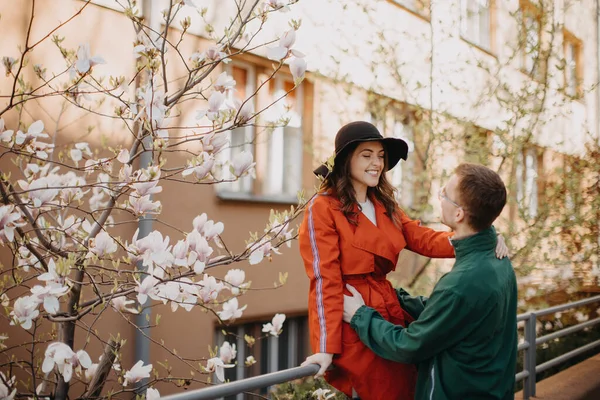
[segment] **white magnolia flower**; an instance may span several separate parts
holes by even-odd
[[[291,73],[295,83],[297,83],[303,79],[305,72],[307,68],[307,64],[304,58],[296,57],[292,59],[289,65]]]
[[[125,379],[122,386],[126,386],[130,383],[136,383],[146,378],[150,378],[150,373],[152,369],[152,364],[147,364],[149,365],[144,366],[142,360],[140,360],[128,371],[124,375]]]
[[[199,111],[196,116],[196,119],[201,119],[207,117],[210,121],[214,121],[218,119],[220,114],[220,111],[226,99],[226,95],[219,91],[213,91],[209,97],[208,102],[208,109],[202,110]]]
[[[242,316],[243,312],[247,307],[245,304],[241,309],[239,306],[238,299],[235,297],[228,301],[223,304],[223,310],[217,313],[222,321],[233,320],[240,318]]]
[[[48,271],[39,275],[37,279],[41,281],[44,281],[48,283],[55,283],[61,286],[65,283],[65,278],[57,272],[56,265],[54,259],[50,258],[47,264]]]
[[[225,341],[219,350],[219,357],[224,363],[228,364],[232,362],[232,360],[236,358],[237,353],[235,344],[230,344],[229,342]]]
[[[143,196],[139,196],[134,193],[131,193],[128,200],[129,206],[128,208],[133,211],[136,216],[141,216],[147,214],[159,214],[161,210],[161,201],[154,201],[154,202],[150,199],[150,195]]]
[[[130,158],[130,154],[129,150],[125,149],[121,149],[117,157],[117,160],[122,163],[125,164],[129,162]]]
[[[101,56],[97,56],[91,57],[89,44],[83,44],[85,45],[80,45],[77,51],[77,60],[75,64],[75,68],[80,74],[84,74],[88,72],[92,67],[98,64],[105,64],[104,60]]]
[[[77,143],[74,148],[70,150],[70,154],[71,158],[76,164],[76,166],[78,162],[82,160],[84,154],[85,155],[89,157],[93,156],[88,143],[83,142],[81,143]]]
[[[24,296],[19,298],[15,301],[13,309],[10,314],[13,318],[10,324],[13,325],[18,324],[26,330],[30,329],[32,325],[32,321],[38,317],[39,313],[37,309],[39,303],[36,296]]]
[[[223,382],[225,380],[224,375],[224,368],[230,368],[235,366],[232,364],[225,364],[219,357],[215,357],[208,360],[206,368],[207,372],[214,372],[216,375],[219,381]]]
[[[277,10],[282,12],[286,12],[290,11],[290,7],[286,3],[284,0],[266,0],[263,6],[263,10],[266,11],[273,10]]]
[[[224,281],[228,283],[231,287],[230,288],[233,295],[238,295],[240,292],[240,288],[244,288],[246,285],[244,284],[245,278],[245,272],[240,269],[232,269],[227,272]]]
[[[130,185],[136,192],[138,196],[143,196],[150,195],[162,192],[162,187],[156,185],[160,182],[156,179],[157,180],[153,180],[142,182],[137,182]]]
[[[223,233],[224,229],[224,224],[221,222],[216,222],[216,224],[213,220],[209,220],[204,224],[203,228],[203,232],[202,232],[206,239],[208,241],[212,240],[216,238]]]
[[[10,390],[15,384],[16,378],[14,375],[11,379],[7,379],[5,375],[0,371],[0,399],[5,400],[13,400],[16,394],[16,387],[11,392]]]
[[[237,177],[241,177],[246,174],[252,172],[256,164],[253,160],[253,154],[247,151],[241,151],[232,162],[232,173]]]
[[[58,297],[65,295],[69,291],[69,287],[51,283],[45,286],[37,285],[31,288],[31,292],[33,296],[37,297],[37,302],[43,303],[44,308],[49,314],[54,315],[58,312],[60,307]]]
[[[237,82],[230,76],[226,72],[222,72],[217,78],[217,79],[213,85],[213,89],[218,92],[225,93],[234,89]]]
[[[215,300],[220,292],[224,289],[224,284],[221,282],[217,282],[215,278],[206,274],[205,273],[203,280],[198,282],[198,286],[200,287],[199,294],[198,294],[204,303],[208,303]]]
[[[34,142],[39,138],[49,138],[49,135],[43,132],[44,130],[44,125],[42,121],[38,120],[31,124],[28,129],[27,133],[23,133],[23,132],[19,130],[16,135],[15,143],[18,145],[25,145],[33,140]]]
[[[207,177],[210,174],[215,163],[215,160],[213,156],[203,151],[202,153],[188,162],[187,168],[182,171],[182,176],[187,176],[193,174],[198,182]]]
[[[59,186],[62,186],[57,176],[49,176],[45,177],[41,177],[28,184],[22,180],[18,182],[23,189],[28,191],[27,195],[32,202],[34,207],[38,208],[44,205],[51,204],[60,191]]]
[[[158,390],[153,388],[148,388],[146,391],[146,400],[156,400],[160,399],[160,394]]]
[[[267,57],[272,60],[278,61],[287,57],[291,49],[295,42],[296,38],[296,33],[294,29],[291,29],[285,32],[284,32],[280,39],[278,46],[274,47],[267,48]]]
[[[100,364],[96,363],[92,363],[89,368],[86,369],[82,377],[83,381],[87,383],[90,383],[97,371],[98,365]]]
[[[277,313],[273,318],[271,323],[264,324],[263,327],[262,332],[268,333],[272,335],[273,336],[278,337],[282,330],[283,324],[286,318],[285,314],[281,314]]]
[[[115,310],[125,313],[127,313],[138,314],[138,310],[134,308],[127,307],[127,306],[135,303],[135,302],[136,301],[127,299],[125,296],[118,296],[120,297],[116,297],[111,300],[111,304]]]
[[[88,255],[94,254],[100,257],[116,252],[118,248],[117,244],[113,238],[105,231],[100,231],[94,239],[90,240],[89,252]]]
[[[148,296],[155,300],[159,300],[158,294],[158,290],[157,285],[160,281],[153,276],[148,276],[141,281],[142,282],[137,282],[138,284],[136,288],[138,302],[142,305],[146,303]]]
[[[237,99],[233,99],[233,108],[237,111],[237,115],[236,122],[243,124],[248,122],[254,114],[255,110],[254,109],[254,105],[252,99],[248,99],[243,102]]]
[[[256,362],[255,358],[252,356],[248,356],[245,361],[245,365],[248,366],[254,365]]]
[[[0,243],[12,242],[14,238],[14,231],[17,227],[21,227],[26,225],[22,220],[22,216],[18,209],[16,211],[14,205],[10,204],[8,205],[0,206]]]
[[[65,382],[70,382],[74,368],[78,369],[81,367],[88,369],[92,364],[90,357],[84,350],[80,350],[75,353],[67,344],[60,342],[52,342],[46,350],[45,357],[42,366],[42,370],[46,375],[53,370],[55,366],[63,376]]]
[[[200,138],[201,140],[204,151],[214,154],[218,153],[220,150],[229,144],[229,137],[227,132],[212,132],[214,133],[206,134]]]
[[[223,60],[224,64],[230,62],[230,59],[226,58],[228,54],[222,51],[223,45],[218,45],[216,46],[211,46],[205,51],[201,53],[193,53],[190,58],[193,62],[201,63],[204,61],[218,61]]]
[[[269,238],[265,238],[262,244],[257,247],[250,255],[249,260],[250,265],[255,265],[259,263],[266,257],[269,259],[271,258],[271,252],[279,255],[281,254],[277,248],[273,247],[271,243]]]
[[[317,400],[327,400],[331,398],[335,397],[335,393],[329,393],[332,391],[329,389],[324,389],[320,388],[315,390],[312,394],[312,396],[317,398]]]

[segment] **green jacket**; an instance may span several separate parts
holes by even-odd
[[[352,318],[351,325],[366,345],[381,357],[402,363],[417,363],[419,370],[416,392],[416,400],[426,400],[514,399],[514,392],[517,346],[517,330],[516,326],[517,292],[516,278],[510,261],[506,258],[500,260],[495,257],[496,233],[492,227],[469,237],[452,241],[456,254],[456,262],[451,271],[443,276],[436,285],[429,299],[409,296],[402,288],[397,293],[401,304],[416,320],[406,328],[395,325],[383,319],[379,313],[366,306],[361,307]]]

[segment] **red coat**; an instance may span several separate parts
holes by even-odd
[[[374,200],[377,226],[373,225],[364,214],[358,213],[358,226],[350,224],[339,208],[339,201],[334,197],[320,193],[311,201],[305,213],[299,234],[300,250],[310,282],[309,303],[309,323],[312,352],[335,353],[333,364],[337,367],[326,374],[327,382],[348,395],[355,389],[361,399],[413,399],[416,379],[416,369],[413,365],[401,364],[379,358],[364,345],[350,326],[342,321],[343,309],[343,293],[350,294],[345,288],[345,283],[350,283],[361,293],[367,305],[376,309],[389,321],[405,326],[413,320],[400,306],[395,291],[384,275],[395,269],[400,251],[405,247],[427,257],[454,258],[454,250],[449,241],[451,233],[434,231],[409,218],[400,210],[402,229],[398,229],[387,215],[384,206]]]

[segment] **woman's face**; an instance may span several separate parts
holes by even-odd
[[[369,187],[373,187],[377,186],[384,168],[384,163],[385,155],[383,146],[381,142],[374,141],[370,142],[361,142],[352,154],[350,162],[350,175],[355,191],[359,192]]]

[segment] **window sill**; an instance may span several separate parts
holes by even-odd
[[[289,195],[260,195],[249,193],[225,191],[215,192],[218,199],[223,202],[245,202],[252,203],[275,204],[294,205],[298,205],[298,201],[297,197]]]
[[[431,20],[430,16],[413,9],[409,8],[406,6],[401,4],[394,0],[388,0],[388,2],[401,9],[406,11],[423,20],[429,23],[431,22]]]
[[[461,39],[469,45],[492,57],[496,59],[498,58],[496,54],[490,49],[486,49],[486,48],[465,37],[461,35]]]

